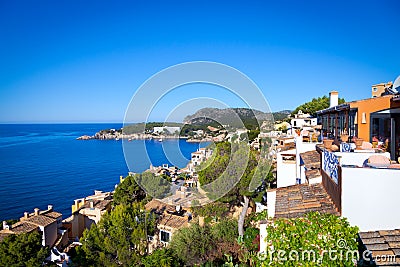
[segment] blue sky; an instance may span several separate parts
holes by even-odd
[[[269,103],[272,110],[293,109],[301,103],[335,90],[348,101],[370,97],[370,86],[375,83],[393,81],[400,73],[399,31],[400,21],[398,15],[400,2],[394,1],[225,1],[43,1],[0,1],[0,122],[113,122],[122,121],[128,104],[136,89],[151,76],[164,68],[183,62],[199,60],[220,62],[234,67],[248,76],[259,86]],[[222,99],[232,106],[241,106],[242,102],[233,96],[220,91],[216,92],[211,86],[191,85],[183,92],[173,92],[160,102],[150,120],[161,120],[178,104],[193,97],[206,96]]]

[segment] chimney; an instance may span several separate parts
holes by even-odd
[[[29,218],[29,213],[28,212],[24,212],[24,217],[25,219]]]
[[[39,209],[37,208],[34,209],[34,214],[35,216],[39,215]]]
[[[52,211],[53,209],[53,205],[48,205],[48,211]]]
[[[90,208],[93,209],[94,208],[94,204],[93,201],[90,201]]]
[[[8,226],[6,221],[3,221],[3,230],[9,230],[9,224]]]
[[[333,107],[338,105],[339,98],[338,97],[338,92],[336,91],[332,91],[329,93],[330,105],[329,107]]]

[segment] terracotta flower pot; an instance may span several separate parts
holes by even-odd
[[[343,134],[339,137],[341,137],[341,141],[344,142],[348,142],[349,136],[348,134]]]
[[[331,150],[332,152],[336,152],[339,151],[339,147],[337,145],[333,144],[331,146]]]
[[[363,149],[361,148],[363,143],[363,139],[361,138],[356,138],[355,141],[357,151],[358,150]]]
[[[327,149],[331,149],[333,141],[332,139],[324,139],[323,142],[325,148]]]

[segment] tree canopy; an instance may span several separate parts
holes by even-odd
[[[203,264],[207,262],[221,263],[226,253],[227,254],[231,255],[236,259],[238,259],[238,254],[240,251],[240,246],[237,242],[237,222],[233,220],[225,220],[222,221],[213,225],[205,224],[203,227],[198,224],[193,224],[189,227],[180,229],[179,231],[174,234],[170,244],[170,248],[176,256],[188,266]]]
[[[325,95],[324,96],[316,98],[314,98],[310,101],[302,104],[295,109],[292,113],[292,115],[297,114],[300,109],[303,113],[308,113],[311,115],[315,116],[317,111],[325,109],[329,107],[330,103],[329,97]],[[345,99],[343,98],[339,98],[339,104],[341,104],[345,103]]]
[[[278,219],[267,227],[267,239],[268,249],[261,266],[300,266],[354,266],[353,260],[357,260],[357,256],[353,254],[351,255],[347,252],[358,252],[358,247],[356,239],[358,231],[358,227],[352,227],[345,218],[329,214],[321,214],[317,212],[310,212],[304,218],[286,219]],[[334,255],[330,255],[329,250],[335,252]],[[307,252],[305,255],[303,258],[303,252]],[[331,257],[336,257],[333,261]],[[321,252],[328,251],[325,253]]]
[[[147,212],[143,211],[143,206],[139,203],[135,203],[131,205],[116,205],[111,213],[106,213],[97,225],[93,224],[89,230],[85,230],[82,239],[82,246],[77,248],[77,261],[83,266],[135,266],[141,263],[141,258],[145,255],[147,248],[147,235],[154,234],[155,224],[155,219]]]
[[[157,249],[151,254],[143,258],[142,263],[145,267],[172,267],[181,266],[183,265],[181,261],[174,255],[172,250],[167,248],[163,248],[161,249]]]
[[[113,201],[114,205],[124,204],[125,205],[129,204],[143,200],[146,196],[146,194],[144,190],[140,187],[136,181],[134,176],[127,176],[123,181],[123,182],[118,185],[116,189],[113,197]],[[139,174],[135,174],[136,178]]]
[[[238,228],[239,236],[243,238],[244,232],[244,222],[250,200],[256,190],[267,177],[269,172],[270,166],[268,161],[265,156],[265,152],[263,149],[261,155],[259,151],[249,149],[248,145],[244,142],[234,143],[222,142],[215,145],[214,156],[202,165],[201,164],[198,173],[200,182],[203,189],[207,192],[210,199],[219,199],[238,206],[243,199],[243,208],[238,221]],[[204,165],[208,167],[203,168]]]
[[[0,244],[0,266],[8,266],[15,267],[24,266],[31,267],[41,266],[45,259],[50,253],[49,247],[42,247],[42,235],[38,232],[35,231],[31,233],[13,234],[6,237]]]
[[[148,171],[145,172],[141,174],[138,174],[134,177],[138,180],[136,180],[140,185],[141,187],[145,189],[146,193],[152,197],[157,198],[163,198],[167,196],[170,192],[170,190],[171,186],[169,182],[161,176],[156,176],[152,173]]]

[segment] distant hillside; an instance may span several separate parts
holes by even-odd
[[[281,110],[283,111],[274,112],[273,114],[275,122],[276,121],[280,121],[285,119],[290,115],[292,111],[290,110]]]
[[[211,108],[204,108],[199,110],[194,114],[185,117],[184,122],[185,124],[194,125],[211,125],[215,126],[219,124],[222,125],[228,125],[233,128],[240,128],[244,126],[248,129],[255,129],[259,127],[257,120],[261,122],[266,120],[270,120],[272,115],[270,112],[270,114],[259,111],[246,108],[229,108],[225,109]]]

